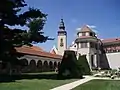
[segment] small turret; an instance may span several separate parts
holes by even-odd
[[[61,19],[59,27],[60,30],[65,30],[64,22],[63,19]]]

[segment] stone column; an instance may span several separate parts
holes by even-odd
[[[88,63],[91,70],[92,70],[91,59],[91,55],[92,54],[88,53],[86,58],[87,58]]]
[[[97,67],[97,55],[95,53],[94,58],[93,62],[94,60],[94,66]]]

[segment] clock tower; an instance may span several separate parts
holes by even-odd
[[[64,50],[68,49],[67,48],[67,32],[65,31],[65,27],[63,19],[61,19],[58,32],[58,40],[57,44],[58,54],[63,55],[64,54]]]

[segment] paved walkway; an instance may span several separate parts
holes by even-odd
[[[81,84],[82,84],[89,81],[93,79],[93,77],[89,76],[85,76],[85,78],[83,79],[78,80],[71,83],[66,84],[52,89],[50,90],[70,90],[80,85]]]
[[[89,76],[85,76],[85,78],[83,79],[78,80],[71,83],[66,84],[52,89],[50,90],[70,90],[82,84],[94,79],[98,79],[111,80],[120,80],[120,79],[115,79],[105,78],[97,77]]]

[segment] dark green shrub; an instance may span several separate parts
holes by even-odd
[[[79,56],[78,60],[78,64],[82,69],[82,74],[85,75],[90,75],[91,73],[91,71],[87,60],[86,55],[81,55],[83,56]]]
[[[64,53],[64,54],[60,67],[58,69],[58,79],[62,79],[73,78],[82,78],[82,75],[80,67],[77,65],[77,59],[74,51],[66,50]]]

